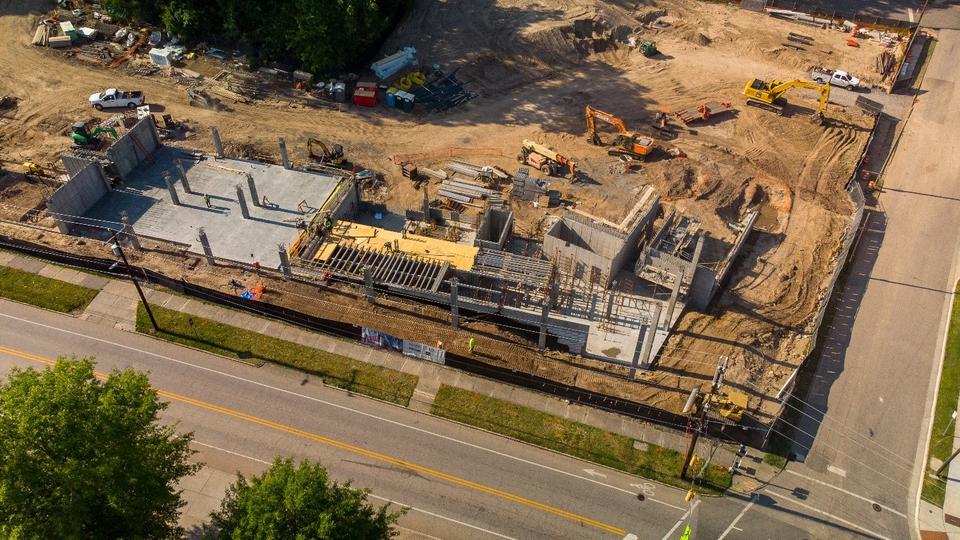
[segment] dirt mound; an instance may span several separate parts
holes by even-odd
[[[645,24],[653,23],[658,19],[667,15],[667,10],[659,7],[643,7],[634,11],[634,18],[638,21]]]

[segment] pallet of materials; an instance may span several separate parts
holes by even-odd
[[[676,114],[684,124],[689,124],[698,121],[705,121],[714,116],[733,110],[732,104],[728,102],[711,101],[701,105],[677,111]]]

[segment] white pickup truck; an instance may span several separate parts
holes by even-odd
[[[810,78],[820,84],[828,83],[832,86],[854,89],[860,86],[860,80],[844,71],[838,70],[833,70],[816,67],[810,73]]]
[[[92,106],[98,110],[102,110],[106,108],[119,108],[123,107],[130,108],[135,108],[143,104],[145,98],[142,91],[120,91],[115,88],[111,88],[101,92],[93,94],[89,97],[89,101]]]

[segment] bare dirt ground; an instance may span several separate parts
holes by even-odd
[[[551,185],[583,210],[617,222],[635,204],[630,195],[646,184],[654,184],[667,204],[700,218],[710,238],[703,262],[717,262],[736,234],[730,227],[751,204],[763,204],[761,226],[725,292],[711,313],[687,313],[668,343],[657,370],[634,383],[619,376],[624,370],[560,353],[537,354],[525,339],[488,324],[474,323],[470,330],[508,340],[488,347],[488,361],[579,386],[676,410],[690,386],[710,379],[720,354],[732,359],[727,381],[754,396],[750,408],[765,406],[806,353],[815,309],[821,301],[850,210],[843,191],[872,122],[856,110],[830,105],[825,126],[809,122],[816,98],[803,90],[790,92],[786,116],[746,106],[740,92],[748,79],[801,79],[815,65],[846,69],[868,82],[877,82],[873,67],[882,45],[864,40],[859,48],[846,46],[847,34],[799,25],[723,5],[686,0],[628,2],[585,0],[419,2],[383,47],[414,45],[422,62],[454,69],[481,96],[465,106],[440,114],[408,114],[392,109],[316,108],[275,96],[220,112],[189,106],[185,87],[169,75],[136,76],[131,66],[112,69],[89,66],[54,50],[29,45],[38,18],[49,6],[47,2],[0,0],[0,93],[19,97],[18,107],[0,119],[0,156],[7,166],[31,159],[50,169],[70,143],[65,134],[72,121],[108,117],[87,107],[86,95],[106,87],[143,89],[155,110],[188,122],[195,130],[182,145],[210,151],[209,128],[217,126],[227,146],[275,155],[276,137],[286,137],[294,161],[304,163],[307,136],[342,143],[350,159],[387,175],[386,203],[395,212],[419,204],[422,195],[402,176],[390,157],[403,154],[439,154],[448,147],[494,149],[499,155],[464,159],[514,170],[521,139],[537,139],[576,159],[590,182],[574,185],[556,178]],[[657,142],[663,149],[680,148],[688,157],[671,160],[664,152],[631,174],[622,174],[616,160],[586,141],[582,107],[588,104],[621,116],[631,128],[644,132],[658,110],[674,111],[714,99],[733,103],[736,112],[679,130],[675,140]],[[377,316],[379,329],[426,342],[438,337],[456,351],[467,334],[445,329],[446,314],[438,308],[386,302],[371,312],[349,294],[322,294],[320,302],[306,304],[299,295],[317,294],[291,283],[274,286],[275,301],[318,315],[359,322]],[[547,210],[514,204],[519,230],[535,237]],[[232,275],[193,273],[179,261],[166,256],[153,262],[222,288]],[[629,36],[656,41],[662,55],[648,59],[625,43]],[[0,194],[6,207],[34,207],[36,196],[19,198],[8,184]],[[787,38],[791,31],[807,37],[804,47]],[[425,157],[419,164],[438,167],[443,159]],[[76,242],[47,234],[44,241],[72,244]],[[644,27],[659,18],[663,28]]]

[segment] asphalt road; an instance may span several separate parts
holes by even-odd
[[[414,507],[401,520],[403,528],[439,538],[622,538],[629,532],[642,539],[680,538],[679,522],[689,510],[682,491],[423,414],[326,387],[296,371],[274,366],[258,368],[81,320],[0,300],[0,375],[15,366],[40,367],[61,355],[95,355],[101,373],[121,367],[149,371],[152,383],[171,404],[163,417],[185,431],[194,431],[199,458],[217,470],[257,473],[277,455],[320,460],[335,478],[373,489],[374,496]],[[737,496],[701,499],[692,515],[694,538],[831,538],[861,535],[866,524],[853,526],[808,508],[800,498],[762,496],[754,502]],[[645,492],[645,501],[638,500],[637,492]]]
[[[807,395],[794,452],[807,455],[804,463],[789,466],[781,494],[798,487],[809,491],[808,503],[858,523],[872,522],[872,531],[891,538],[910,538],[919,470],[923,465],[930,410],[957,273],[960,188],[956,180],[960,166],[960,146],[955,135],[960,118],[960,77],[955,64],[960,55],[960,30],[941,31],[916,104],[884,176],[884,191],[880,199],[881,211],[869,213],[847,281],[834,310],[832,324],[826,328],[825,345],[815,382]]]
[[[913,23],[919,23],[928,28],[940,28],[955,29],[960,28],[960,0],[886,0],[797,0],[796,5],[801,10],[811,6],[828,13],[833,10],[839,13],[854,14],[861,20],[869,22],[872,17],[876,17]],[[790,0],[779,0],[774,3],[776,8],[792,9],[794,2]]]

